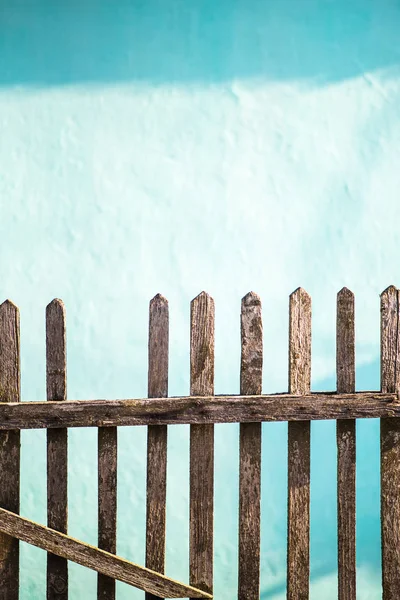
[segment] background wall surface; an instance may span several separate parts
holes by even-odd
[[[185,395],[189,389],[189,301],[204,289],[216,302],[216,393],[239,393],[240,299],[252,289],[262,297],[264,329],[264,393],[287,390],[288,295],[300,284],[311,294],[313,303],[313,390],[335,389],[335,295],[344,284],[356,293],[357,389],[379,389],[379,294],[390,284],[400,285],[398,233],[400,173],[398,163],[400,132],[400,2],[393,0],[72,0],[56,3],[49,0],[0,0],[0,298],[11,298],[21,309],[22,400],[45,398],[45,307],[55,296],[64,299],[67,312],[68,398],[146,397],[148,302],[159,291],[168,298],[170,307],[170,395]],[[335,423],[312,424],[311,599],[333,600],[337,595]],[[287,424],[264,424],[263,429],[261,599],[285,599]],[[358,422],[357,503],[358,583],[360,600],[380,599],[379,466],[378,422]],[[216,425],[215,598],[234,599],[237,584],[238,426]],[[125,428],[119,432],[118,553],[143,565],[145,524],[145,428]],[[97,431],[70,430],[69,514],[70,534],[91,543],[97,543]],[[171,427],[168,477],[167,574],[188,581],[188,427]],[[44,430],[22,433],[22,515],[46,523],[46,440]],[[45,598],[45,552],[21,544],[21,600]],[[70,565],[71,599],[96,599],[96,575],[86,569]],[[119,583],[118,600],[141,599],[144,594]]]

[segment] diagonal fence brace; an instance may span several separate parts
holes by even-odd
[[[212,599],[212,595],[195,588],[176,581],[161,574],[73,538],[42,525],[38,524],[7,510],[0,508],[0,532],[40,548],[44,550],[123,582],[142,590],[163,598],[195,598]]]

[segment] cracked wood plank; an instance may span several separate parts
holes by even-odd
[[[238,577],[238,599],[243,600],[258,600],[260,593],[260,511],[261,489],[261,423],[240,423],[239,472],[239,554]],[[241,308],[241,352],[240,395],[261,394],[262,382],[263,348],[263,336],[261,312],[261,301],[257,294],[251,292],[242,299]]]

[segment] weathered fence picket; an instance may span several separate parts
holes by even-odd
[[[356,596],[356,502],[355,498],[356,490],[356,431],[355,420],[347,419],[339,419],[337,423],[337,496],[338,524],[338,600],[355,600]],[[354,296],[350,290],[343,288],[337,295],[337,353],[336,357],[337,367],[337,392],[342,393],[351,393],[355,391],[355,332],[354,309]]]
[[[0,305],[0,401],[6,403],[13,402],[20,403],[20,321],[19,310],[11,301],[7,300]],[[5,508],[14,513],[19,513],[20,503],[20,430],[7,430],[0,433],[0,506]],[[19,545],[16,539],[8,536],[6,532],[0,532],[0,576],[2,600],[18,600],[19,594]]]
[[[189,544],[189,572],[190,584],[212,594],[213,584],[213,553],[214,485],[214,424],[197,424],[190,427],[190,503]],[[190,343],[190,394],[198,396],[214,395],[214,321],[215,317],[214,300],[203,291],[191,302]]]
[[[260,511],[261,489],[261,423],[240,423],[239,472],[239,534],[238,597],[244,600],[251,600],[259,597],[260,591]],[[262,335],[261,302],[259,297],[253,293],[249,293],[242,299],[241,314],[241,353],[240,394],[261,394],[262,384],[262,367],[263,363],[262,350]]]
[[[148,397],[144,399],[106,400],[67,400],[65,307],[60,299],[53,300],[46,308],[46,402],[20,402],[20,353],[19,310],[9,299],[0,305],[0,600],[19,600],[19,539],[47,551],[47,600],[68,600],[68,560],[98,571],[97,599],[115,600],[117,579],[145,591],[146,600],[163,600],[167,598],[213,598],[214,425],[218,423],[240,423],[239,437],[238,600],[260,600],[261,422],[288,421],[287,600],[309,600],[310,552],[310,424],[312,420],[336,419],[337,423],[338,600],[356,600],[356,418],[381,418],[381,511],[383,600],[398,600],[400,587],[400,291],[391,285],[381,295],[381,390],[377,392],[355,392],[355,321],[353,292],[344,287],[337,296],[336,350],[337,392],[311,393],[311,297],[300,287],[291,294],[289,304],[289,392],[281,394],[262,395],[263,341],[260,298],[252,291],[242,298],[240,318],[241,340],[240,395],[214,396],[214,343],[215,313],[214,300],[204,291],[191,301],[190,326],[190,397],[168,397],[169,315],[168,301],[158,293],[149,304]],[[147,425],[146,567],[140,566],[117,556],[117,427]],[[167,426],[188,423],[190,432],[189,585],[172,580],[165,575],[167,463]],[[98,427],[98,549],[67,535],[67,460],[69,427]],[[19,516],[20,458],[20,429],[47,428],[47,528]]]
[[[400,497],[399,493],[400,485],[400,418],[390,418],[381,419],[381,523],[383,600],[397,600],[399,596],[400,584]],[[389,286],[381,295],[381,392],[400,392],[400,338],[399,334],[400,306],[400,291],[393,286]]]
[[[359,392],[352,394],[339,394],[332,392],[310,392],[304,395],[297,395],[288,393],[267,395],[198,396],[112,400],[71,400],[64,403],[56,402],[40,402],[0,403],[0,431],[15,429],[30,429],[72,427],[96,427],[187,424],[244,423],[319,420],[400,417],[399,393]]]
[[[66,534],[67,530],[68,511],[67,504],[67,488],[68,434],[66,428],[47,429],[47,517],[48,527]],[[47,401],[65,401],[67,397],[66,374],[66,347],[65,308],[63,302],[55,298],[46,308],[46,377]],[[47,600],[68,600],[68,564],[66,559],[48,552],[47,559]]]
[[[288,423],[288,541],[287,564],[287,600],[309,600],[309,559],[310,511],[310,421],[299,422]],[[289,393],[301,395],[309,392],[311,383],[311,298],[302,288],[298,288],[290,295],[289,316]]]
[[[147,496],[146,519],[146,567],[163,574],[165,570],[166,517],[167,454],[167,425],[150,425],[148,429],[147,446]],[[169,332],[169,317],[168,302],[162,295],[158,294],[150,301],[149,314],[148,379],[148,394],[149,398],[168,396]],[[156,596],[146,592],[146,600],[157,600]]]
[[[117,516],[117,427],[99,427],[98,432],[98,547],[112,554],[116,554]],[[102,573],[98,574],[97,596],[98,600],[115,600],[115,580]]]

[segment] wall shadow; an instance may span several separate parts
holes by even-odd
[[[400,24],[400,4],[391,0],[276,0],[268,2],[261,0],[149,0],[72,0],[56,3],[49,0],[0,0],[0,86],[45,86],[86,83],[142,82],[155,84],[224,82],[239,78],[257,78],[274,81],[307,79],[318,85],[339,81],[378,69],[392,67],[400,63],[398,32]]]

